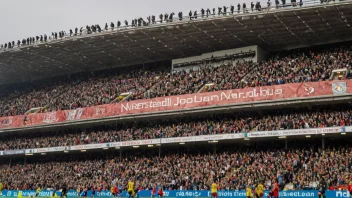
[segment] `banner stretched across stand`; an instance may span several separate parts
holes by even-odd
[[[173,190],[171,191],[163,191],[164,197],[175,198],[182,198],[187,197],[192,198],[196,197],[203,198],[207,198],[211,197],[211,192],[206,190],[197,191],[191,190]],[[318,190],[289,190],[287,191],[280,191],[279,197],[290,198],[314,198],[318,197]],[[240,190],[238,191],[218,191],[218,198],[227,198],[231,197],[236,198],[242,198],[246,197],[246,190]],[[347,191],[326,191],[326,198],[349,198],[351,194]],[[61,197],[61,192],[57,191],[55,196],[54,191],[46,190],[42,190],[38,195],[38,197]],[[2,195],[5,197],[18,197],[20,191],[14,190],[3,190]],[[22,197],[36,197],[36,190],[24,190],[20,192]],[[142,198],[151,198],[151,190],[143,190],[137,193],[137,197]],[[111,191],[103,191],[97,194],[93,197],[98,197],[102,198],[104,197],[108,198],[112,197]],[[79,193],[74,190],[69,190],[67,194],[68,198],[80,197]],[[122,191],[122,198],[128,197],[127,191]],[[87,193],[87,197],[92,197],[92,192],[89,190]],[[268,197],[269,191],[265,191],[264,197]]]
[[[25,115],[6,117],[0,118],[0,128],[16,128],[30,126],[34,126],[59,123],[82,120],[98,119],[110,117],[114,117],[128,115],[158,112],[165,112],[185,110],[198,108],[222,106],[255,102],[266,101],[305,98],[323,96],[350,94],[352,93],[352,80],[344,81],[327,81],[304,83],[298,83],[279,85],[239,89],[200,93],[166,97],[162,97],[151,99],[146,99],[110,104],[89,107],[72,110],[65,110],[53,112]]]

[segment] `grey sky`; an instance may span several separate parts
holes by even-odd
[[[154,0],[144,1],[140,0],[136,1],[128,0],[0,0],[0,24],[1,28],[0,37],[0,44],[11,41],[17,41],[30,36],[33,37],[43,34],[49,34],[63,30],[67,32],[71,28],[79,27],[95,24],[100,24],[102,29],[106,22],[114,22],[116,26],[117,20],[123,21],[127,19],[130,23],[131,19],[139,17],[145,18],[150,15],[156,15],[175,12],[177,17],[178,11],[183,11],[184,15],[188,15],[189,10],[200,10],[202,7],[207,8],[211,8],[225,5],[230,6],[231,4],[236,5],[244,2],[249,4],[252,0]],[[264,7],[266,0],[260,0]]]

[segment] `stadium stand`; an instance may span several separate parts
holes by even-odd
[[[43,107],[39,110],[45,112],[59,110],[64,110],[118,102],[123,99],[129,100],[195,93],[199,91],[212,91],[239,88],[303,82],[329,80],[333,70],[346,68],[348,72],[351,67],[351,46],[347,45],[343,45],[338,47],[330,47],[313,51],[306,49],[296,52],[291,51],[287,53],[291,55],[275,56],[268,61],[257,64],[246,61],[236,60],[230,63],[213,67],[205,65],[198,70],[171,72],[166,69],[166,65],[159,65],[159,67],[142,68],[130,69],[124,72],[112,72],[110,71],[102,72],[88,78],[78,80],[76,79],[41,87],[29,88],[24,91],[14,91],[2,97],[1,104],[1,115],[6,116],[22,115],[34,107]],[[130,93],[127,98],[118,98],[124,93]],[[212,86],[202,89],[205,84],[214,84]],[[350,78],[349,71],[342,79]]]
[[[67,146],[86,144],[105,143],[136,140],[193,136],[221,134],[242,133],[247,133],[259,131],[274,131],[286,129],[300,129],[319,128],[341,126],[351,126],[352,120],[352,107],[349,105],[324,106],[317,106],[310,109],[306,108],[273,110],[268,110],[259,115],[258,112],[248,112],[196,117],[190,117],[168,120],[151,120],[139,122],[126,123],[109,126],[100,126],[95,128],[79,129],[69,129],[61,131],[47,131],[38,133],[34,132],[22,133],[17,134],[11,133],[4,133],[0,134],[0,150],[10,150]]]
[[[100,120],[99,109],[89,108],[93,114],[98,116],[75,120],[77,111],[58,111],[66,116],[62,123],[56,124],[56,114],[47,113],[42,117],[34,118],[38,126],[32,127],[26,116],[17,116],[16,125],[23,128],[12,128],[8,127],[13,120],[9,117],[0,121],[2,127],[0,131],[0,193],[7,192],[4,196],[23,198],[14,194],[22,190],[53,189],[57,190],[66,188],[80,192],[84,189],[101,189],[109,191],[116,185],[120,191],[125,190],[129,180],[134,181],[136,188],[149,190],[155,185],[168,190],[209,190],[214,179],[219,185],[219,189],[224,191],[254,189],[258,183],[263,183],[266,190],[271,190],[274,183],[278,182],[281,190],[313,190],[322,192],[321,182],[324,178],[330,190],[349,190],[352,194],[352,146],[350,141],[352,126],[352,107],[350,101],[338,100],[323,101],[306,103],[297,98],[294,91],[294,98],[278,105],[269,102],[257,109],[246,107],[247,103],[236,107],[215,111],[213,106],[198,109],[205,111],[165,111],[156,116],[150,116],[151,111],[139,117],[134,114],[118,117],[102,115],[112,120]],[[177,70],[170,70],[170,62],[160,62],[78,74],[67,77],[2,87],[0,98],[0,116],[10,116],[74,109],[135,100],[195,93],[205,95],[213,91],[277,85],[302,82],[313,82],[349,79],[352,59],[351,42],[276,52],[264,61],[257,62],[242,57],[224,61],[220,58],[212,62],[212,58],[196,62],[179,63]],[[343,81],[345,87],[327,83],[322,84],[339,97],[351,95]],[[201,141],[177,141],[182,137],[206,137]],[[33,38],[21,44],[26,47],[44,41]],[[91,33],[87,25],[88,34],[103,31],[99,26],[91,26]],[[217,141],[216,136],[230,133],[233,138],[224,138]],[[300,131],[283,136],[278,134],[284,131]],[[341,6],[334,8],[333,12],[350,8]],[[314,14],[318,13],[320,19],[325,20],[319,10],[313,10]],[[13,49],[14,44],[4,49],[5,53]],[[199,27],[192,26],[207,36],[206,32]],[[59,39],[68,36],[64,32],[60,32]],[[167,138],[174,139],[174,142],[161,142]],[[157,143],[148,144],[153,139],[160,140]],[[53,33],[51,40],[56,40],[58,36]],[[231,39],[241,40],[230,33]],[[182,68],[183,66],[192,68],[196,63],[197,69]],[[79,62],[93,64],[93,60]],[[286,197],[313,197],[311,196],[282,196]],[[264,42],[269,42],[259,36],[255,35]],[[291,28],[284,27],[285,34]],[[262,10],[258,3],[255,9]],[[338,17],[345,18],[341,11]],[[275,16],[277,21],[281,22],[279,17]],[[231,17],[235,20],[241,25],[237,18]],[[313,102],[319,99],[311,97]],[[257,53],[250,50],[250,55]],[[265,135],[253,136],[261,133]],[[220,50],[224,48],[213,47]],[[212,23],[218,28],[218,24]]]
[[[283,189],[317,189],[321,178],[325,178],[330,188],[334,189],[340,186],[346,187],[352,178],[348,171],[352,166],[352,151],[350,145],[334,147],[323,149],[315,147],[312,142],[310,147],[301,148],[297,147],[288,150],[278,149],[271,149],[271,146],[266,144],[262,149],[246,147],[239,148],[229,145],[224,146],[215,153],[203,146],[201,150],[187,148],[167,151],[160,156],[153,154],[153,150],[135,152],[127,152],[120,158],[116,151],[101,153],[93,153],[85,155],[45,156],[40,159],[28,159],[26,164],[15,162],[11,164],[1,164],[0,169],[0,176],[4,185],[4,189],[37,189],[38,185],[43,189],[60,189],[65,182],[71,190],[83,187],[110,189],[115,184],[123,188],[129,180],[136,181],[136,188],[148,189],[155,184],[162,184],[165,189],[173,189],[194,190],[209,189],[213,179],[218,180],[222,189],[229,190],[244,189],[245,184],[254,185],[260,181],[264,181],[265,188],[270,189],[276,178]]]

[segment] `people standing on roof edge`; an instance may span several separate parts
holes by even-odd
[[[114,26],[115,26],[113,22],[111,22],[110,25],[112,32],[114,30]]]
[[[222,13],[222,7],[218,7],[218,15],[220,16]]]
[[[207,18],[209,15],[211,15],[211,12],[209,8],[207,8],[206,13]]]
[[[168,21],[168,17],[170,16],[166,13],[165,12],[164,19],[167,23]]]
[[[223,14],[224,16],[227,15],[227,8],[229,7],[223,6]]]
[[[163,21],[163,14],[161,14],[159,15],[160,23],[164,22]]]

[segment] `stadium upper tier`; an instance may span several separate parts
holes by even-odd
[[[261,113],[255,112],[226,114],[204,117],[191,117],[168,120],[151,120],[139,122],[126,123],[110,126],[102,126],[93,128],[77,129],[69,129],[58,131],[35,132],[21,133],[4,133],[0,134],[0,150],[14,150],[68,146],[87,144],[107,143],[137,140],[196,136],[205,135],[243,133],[248,133],[260,131],[273,131],[289,129],[302,129],[347,126],[352,126],[352,107],[346,104],[342,106],[317,106],[312,109],[303,108],[298,110],[291,109],[266,111]]]
[[[22,89],[16,89],[4,90],[0,99],[0,115],[5,116],[23,115],[32,108],[39,107],[35,112],[47,112],[59,110],[65,110],[111,103],[123,100],[132,100],[193,93],[208,91],[225,90],[230,89],[261,86],[303,82],[313,82],[329,80],[334,69],[340,69],[345,68],[349,70],[351,66],[352,47],[348,45],[346,46],[332,47],[321,49],[307,50],[303,50],[296,52],[291,51],[286,55],[281,55],[275,56],[264,62],[256,63],[240,60],[236,60],[230,63],[220,64],[217,66],[202,65],[199,70],[191,71],[180,71],[170,73],[166,65],[151,65],[150,69],[146,68],[130,67],[123,70],[113,71],[102,71],[88,78],[80,76],[73,78],[64,80],[60,79],[52,83],[47,84],[43,83],[27,86]],[[207,86],[206,89],[201,89],[208,84],[212,84],[212,86]],[[342,78],[348,78],[348,75]]]
[[[35,189],[39,186],[43,189],[51,188],[60,189],[63,185],[67,185],[69,189],[77,189],[82,186],[92,188],[102,187],[108,190],[115,184],[124,190],[129,180],[135,181],[136,188],[141,187],[145,190],[155,184],[163,185],[167,189],[199,190],[209,188],[213,180],[217,180],[221,189],[229,190],[244,189],[247,184],[255,186],[261,179],[266,189],[271,189],[271,185],[277,179],[280,186],[290,189],[317,189],[319,181],[324,177],[331,190],[346,185],[352,178],[349,171],[352,167],[352,148],[340,148],[319,149],[312,147],[306,149],[294,148],[286,150],[281,149],[267,150],[272,146],[264,144],[263,148],[253,149],[237,149],[233,145],[219,148],[216,154],[203,146],[201,151],[196,149],[190,150],[171,151],[164,152],[162,156],[154,155],[152,150],[147,153],[134,151],[126,153],[120,158],[116,152],[96,153],[82,155],[44,156],[39,159],[30,159],[24,164],[14,162],[0,165],[0,177],[5,189]]]
[[[219,14],[204,17],[198,9],[198,19],[180,21],[176,19],[171,22],[154,24],[148,26],[124,27],[93,32],[84,30],[82,35],[70,34],[66,31],[66,37],[43,41],[37,41],[31,45],[24,45],[23,47],[6,49],[0,52],[0,84],[24,82],[80,72],[93,71],[115,67],[119,67],[194,56],[205,53],[248,46],[257,45],[267,51],[276,51],[351,40],[352,0],[335,1],[303,0],[303,6],[292,7],[288,4],[284,8],[276,9],[273,4],[270,9],[252,12],[248,4],[248,13],[240,13],[223,15]],[[32,37],[38,35],[27,35]],[[115,24],[117,19],[113,19]]]

